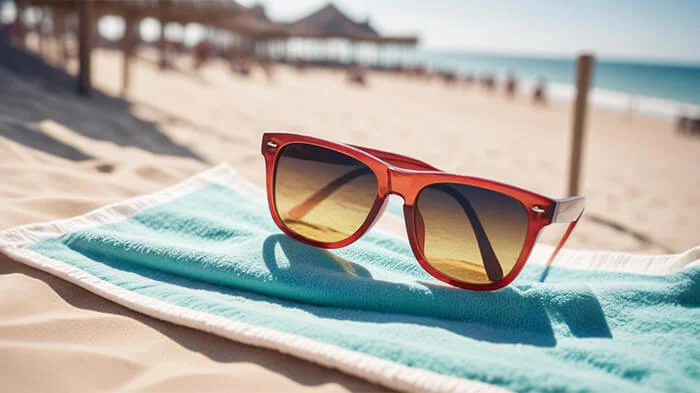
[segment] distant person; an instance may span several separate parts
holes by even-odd
[[[165,45],[173,51],[179,54],[180,54],[184,53],[185,49],[184,44],[181,42],[176,40],[166,39],[166,41]]]
[[[683,115],[679,116],[679,117],[677,121],[676,130],[679,134],[683,134],[689,132],[690,130],[691,123],[691,119],[687,116]]]
[[[679,134],[700,136],[700,117],[694,118],[687,116],[683,115],[679,117],[677,124],[677,133]]]
[[[265,56],[258,58],[257,64],[264,73],[267,79],[270,80],[274,79],[274,70],[272,61],[268,58],[268,57]]]
[[[700,136],[700,117],[697,117],[691,121],[690,130],[691,134],[696,136]]]
[[[483,74],[480,79],[480,84],[484,90],[491,92],[496,89],[496,81],[494,76],[490,74],[486,73],[488,74]]]
[[[505,88],[506,96],[511,99],[514,98],[517,93],[517,81],[514,74],[510,71],[507,76],[505,84]]]
[[[454,85],[457,80],[457,76],[455,72],[450,70],[441,70],[439,74],[440,76],[447,85]]]
[[[546,84],[544,79],[540,78],[537,83],[534,90],[533,95],[533,104],[546,105],[547,100],[546,95]]]
[[[475,78],[474,74],[470,73],[467,73],[463,78],[464,83],[467,85],[471,85],[475,82]]]
[[[297,72],[302,72],[306,70],[307,66],[307,65],[306,61],[300,58],[297,58],[294,62],[294,66]]]
[[[248,59],[242,58],[238,58],[231,62],[231,71],[235,74],[246,77],[250,75],[251,71],[251,65]]]
[[[417,77],[425,79],[428,77],[428,73],[426,68],[424,64],[423,66],[422,64],[414,67],[414,73]]]
[[[352,84],[356,84],[358,85],[365,86],[367,82],[366,79],[366,70],[362,65],[355,64],[348,68],[347,75],[347,81]]]
[[[213,48],[211,44],[206,40],[201,40],[193,47],[194,63],[194,68],[197,70],[205,63],[209,60],[213,53]]]
[[[246,76],[250,75],[251,71],[251,61],[248,56],[245,50],[239,49],[232,49],[229,54],[231,67],[232,72],[241,76]]]

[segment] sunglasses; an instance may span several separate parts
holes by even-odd
[[[262,142],[262,152],[265,158],[268,202],[273,219],[283,232],[294,239],[312,246],[329,249],[347,246],[362,236],[382,213],[390,193],[403,197],[405,223],[411,248],[420,265],[430,274],[440,280],[464,289],[482,291],[499,289],[511,283],[522,269],[542,228],[552,223],[570,223],[546,265],[552,261],[571,233],[584,210],[585,198],[578,196],[562,199],[552,199],[515,187],[488,180],[447,173],[419,160],[379,150],[332,142],[309,136],[281,133],[265,133]]]

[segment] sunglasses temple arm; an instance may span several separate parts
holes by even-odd
[[[568,198],[556,200],[554,214],[553,212],[552,223],[569,223],[566,230],[557,244],[552,254],[546,264],[546,266],[550,266],[576,226],[583,213],[585,206],[585,198],[580,196],[576,196]]]
[[[447,185],[438,185],[435,189],[445,193],[452,197],[461,207],[466,216],[475,235],[486,273],[489,279],[495,282],[503,279],[503,273],[502,268],[484,228],[475,210],[469,201],[460,193]],[[415,210],[419,213],[419,208]]]

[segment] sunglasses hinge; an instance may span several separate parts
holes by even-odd
[[[537,214],[541,214],[545,212],[547,210],[541,206],[537,205],[535,205],[531,207],[531,209],[532,211]]]

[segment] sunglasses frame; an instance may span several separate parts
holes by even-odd
[[[553,199],[516,187],[490,180],[444,172],[424,162],[409,157],[374,149],[332,142],[316,137],[287,133],[264,133],[262,140],[262,153],[265,159],[266,171],[267,194],[269,209],[276,224],[286,235],[305,244],[326,249],[333,249],[350,245],[367,232],[381,215],[386,207],[389,194],[400,195],[404,201],[404,219],[410,246],[419,264],[430,274],[439,280],[460,288],[477,291],[490,291],[505,287],[516,278],[524,266],[542,229],[552,223],[570,223],[547,263],[549,265],[568,238],[583,212],[585,205],[585,198],[579,196],[561,199]],[[521,252],[513,268],[499,281],[483,284],[464,282],[445,275],[433,267],[423,255],[416,231],[415,204],[419,194],[426,186],[444,183],[462,184],[490,190],[510,197],[520,202],[528,214],[527,232]],[[312,145],[338,152],[358,160],[372,170],[378,182],[377,195],[368,215],[362,225],[349,237],[340,241],[327,243],[309,239],[294,232],[285,225],[278,213],[275,201],[275,176],[277,163],[280,153],[286,145],[298,143]]]

